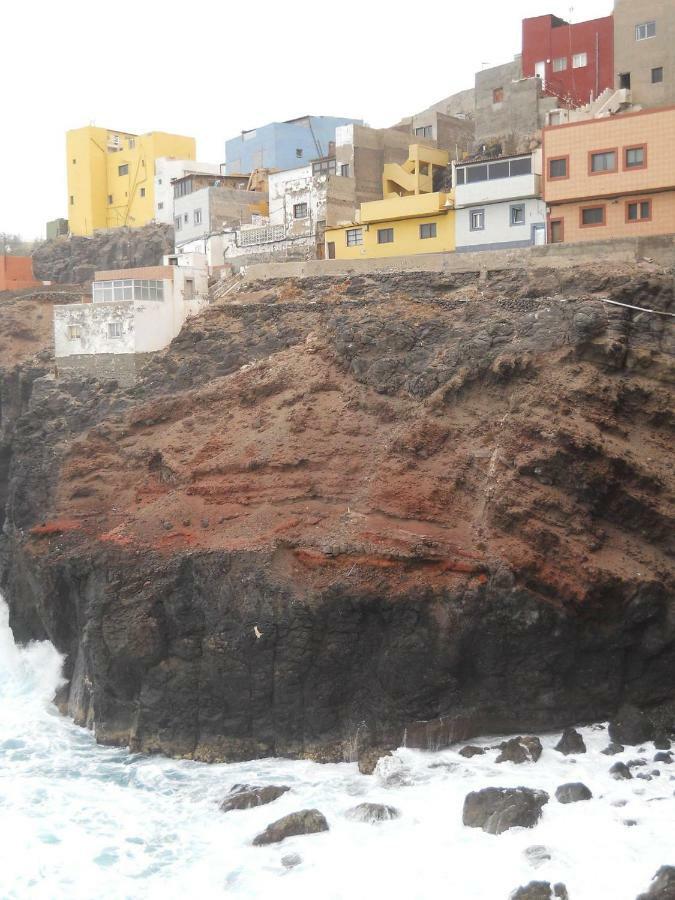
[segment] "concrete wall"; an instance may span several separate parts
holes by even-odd
[[[326,200],[329,176],[323,175],[313,176],[311,165],[269,175],[269,219],[271,225],[283,225],[286,237],[299,237],[317,235],[317,223],[326,223]],[[300,218],[294,218],[294,207],[306,203],[308,216]]]
[[[244,282],[280,278],[299,278],[323,276],[342,278],[350,275],[383,272],[404,272],[481,273],[522,267],[565,269],[596,262],[601,259],[603,263],[633,263],[646,257],[665,267],[675,266],[675,235],[653,238],[590,242],[585,244],[560,244],[509,250],[468,253],[437,253],[387,259],[321,260],[288,263],[251,265],[245,272]]]
[[[451,159],[459,159],[473,148],[475,135],[475,125],[472,119],[449,116],[437,110],[430,109],[405,119],[393,129],[410,135],[416,143],[419,139],[420,135],[415,134],[417,129],[428,128],[432,129],[431,139],[435,141],[439,149],[448,151]]]
[[[675,104],[675,5],[672,0],[615,0],[614,19],[614,47],[616,79],[615,87],[619,87],[619,74],[631,73],[631,91],[633,102],[646,107]],[[656,35],[652,38],[636,41],[635,26],[649,21],[656,21]],[[651,69],[663,66],[663,83],[653,84],[651,78]]]
[[[543,201],[537,198],[529,198],[521,200],[512,200],[459,209],[456,212],[456,246],[458,251],[490,250],[511,247],[526,247],[535,243],[535,227],[541,228],[540,236],[545,243],[546,206]],[[511,207],[516,201],[525,205],[525,224],[511,225]],[[471,212],[478,208],[484,209],[485,228],[480,231],[472,231],[470,227]]]
[[[254,215],[268,215],[268,193],[242,190],[221,186],[219,187],[207,187],[175,199],[174,204],[174,211],[176,219],[180,218],[181,224],[175,233],[176,246],[180,247],[189,242],[198,240],[211,233],[217,232],[225,227],[251,222]],[[195,210],[201,210],[201,221],[195,224]]]
[[[675,230],[675,191],[654,194],[623,196],[619,199],[600,201],[595,200],[549,205],[549,217],[551,221],[561,220],[563,224],[563,242],[598,241],[601,235],[616,238],[638,235],[643,236],[672,234]],[[635,221],[628,218],[627,208],[629,203],[647,201],[651,204],[649,217],[644,220]],[[581,219],[581,209],[599,206],[604,210],[604,222],[599,225],[583,225]]]
[[[76,355],[105,353],[109,354],[130,353],[135,352],[134,307],[133,301],[121,301],[109,303],[88,303],[61,305],[54,305],[54,324],[55,354],[56,358]],[[109,338],[108,333],[108,323],[119,323],[122,327],[122,336],[118,338]],[[80,337],[71,339],[68,335],[68,326],[77,326],[80,330]]]
[[[112,354],[101,353],[94,355],[78,355],[66,357],[57,357],[55,361],[57,377],[86,375],[95,377],[103,381],[114,380],[123,386],[130,386],[135,383],[141,370],[150,358],[150,354],[123,353]]]
[[[195,173],[215,175],[220,174],[220,166],[216,164],[177,159],[160,158],[155,161],[154,194],[155,211],[154,216],[156,221],[174,225],[174,191],[171,179],[180,178],[189,173]]]

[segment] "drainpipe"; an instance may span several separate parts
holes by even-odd
[[[595,97],[597,98],[599,94],[599,34],[596,30],[596,42],[595,40],[596,45],[595,50]]]

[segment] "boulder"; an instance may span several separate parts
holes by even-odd
[[[586,746],[580,733],[573,728],[566,728],[559,741],[556,745],[554,749],[566,755],[582,753],[586,753]]]
[[[388,805],[366,802],[351,808],[345,812],[346,817],[352,820],[367,823],[375,823],[390,820],[400,817],[400,812],[397,808]]]
[[[522,787],[505,789],[492,787],[469,793],[465,799],[463,810],[463,822],[464,826],[481,828],[487,833],[496,835],[514,827],[534,827],[541,817],[543,807],[549,800],[549,796],[546,792]]]
[[[279,842],[288,837],[324,832],[330,829],[324,816],[319,810],[310,809],[296,812],[283,817],[267,826],[264,832],[257,835],[253,841],[253,846],[261,846]]]
[[[392,754],[388,754],[378,760],[375,770],[375,774],[382,785],[389,787],[408,785],[412,783],[412,776],[409,768],[400,757]]]
[[[611,742],[606,748],[601,751],[604,755],[616,755],[624,751],[623,745],[613,742]]]
[[[627,765],[621,762],[617,762],[612,765],[609,771],[613,778],[617,780],[625,779],[626,780],[632,779],[632,775],[630,770]]]
[[[524,737],[516,737],[504,742],[500,746],[500,753],[496,760],[497,763],[509,761],[517,764],[529,761],[535,762],[540,758],[542,751],[542,746],[540,741],[537,737],[529,736]]]
[[[636,900],[675,900],[675,866],[666,865],[661,867],[655,875],[647,892],[640,895]]]
[[[635,707],[630,705],[625,705],[620,709],[618,714],[609,724],[608,728],[610,740],[626,745],[636,745],[652,739],[654,728],[645,714]]]
[[[265,786],[255,786],[243,784],[236,784],[232,788],[220,807],[221,811],[226,812],[232,810],[244,810],[271,803],[291,789],[287,786],[269,785]]]
[[[529,863],[536,869],[552,858],[550,849],[543,845],[533,845],[525,849],[524,854]]]
[[[556,790],[555,794],[556,798],[560,803],[567,804],[592,799],[592,793],[588,787],[582,783],[579,782],[575,783],[567,783],[559,786]]]
[[[466,758],[471,758],[477,755],[482,755],[486,752],[484,749],[473,745],[468,745],[464,747],[459,751],[460,755]]]
[[[566,887],[562,883],[558,883],[552,886],[549,882],[539,881],[532,881],[527,886],[521,887],[510,894],[511,900],[556,900],[568,900],[569,896]]]
[[[370,747],[360,751],[358,757],[358,766],[360,774],[369,775],[373,774],[380,759],[392,756],[391,751],[380,748],[374,748]]]
[[[671,750],[671,742],[665,733],[661,732],[654,736],[654,748],[657,750]]]
[[[293,853],[285,855],[281,858],[281,862],[284,867],[288,869],[295,867],[301,863],[302,859],[300,855],[296,853]]]
[[[669,764],[672,763],[674,758],[671,752],[662,751],[655,754],[653,762],[656,762]]]

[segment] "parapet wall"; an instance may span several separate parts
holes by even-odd
[[[315,260],[248,265],[244,273],[244,282],[278,278],[300,278],[318,276],[330,276],[341,277],[354,274],[413,272],[453,273],[470,272],[486,273],[490,271],[529,267],[567,268],[597,262],[633,263],[645,258],[665,267],[675,267],[675,235],[654,237],[551,245],[495,251],[440,253],[378,259],[346,260]]]

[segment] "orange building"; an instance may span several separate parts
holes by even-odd
[[[32,261],[31,257],[24,257],[9,255],[0,255],[0,292],[5,291],[13,291],[33,287],[42,283],[33,277]]]
[[[548,238],[551,243],[609,239],[675,233],[675,107],[666,107],[544,128],[543,142],[544,164],[544,198],[547,204]]]

